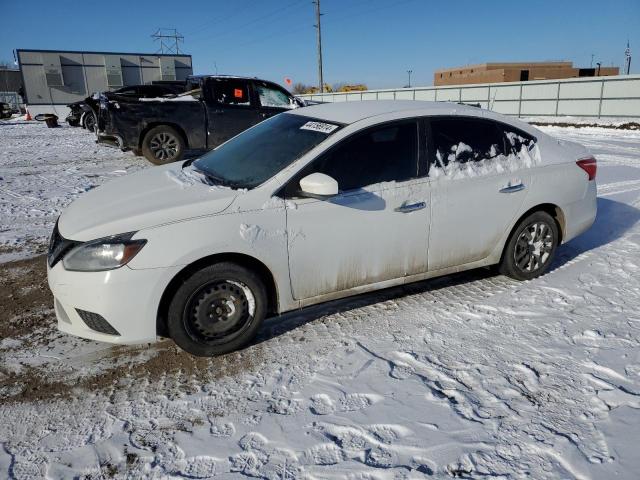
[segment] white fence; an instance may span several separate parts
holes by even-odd
[[[371,90],[360,92],[334,93],[300,95],[300,97],[313,101],[328,102],[393,99],[405,99],[435,101],[448,101],[479,105],[502,114],[524,117],[541,116],[620,117],[640,118],[640,75],[627,75],[621,76],[597,77],[502,83],[431,87],[416,87],[396,89]]]

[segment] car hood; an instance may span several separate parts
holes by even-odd
[[[165,166],[155,167],[112,180],[84,194],[67,208],[59,218],[58,227],[61,235],[69,240],[86,241],[113,235],[135,231],[177,221],[219,213],[230,205],[239,192],[230,188],[207,185],[191,167],[182,168],[182,162]]]

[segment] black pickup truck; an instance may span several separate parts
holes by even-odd
[[[304,106],[304,102],[291,95],[288,91],[275,83],[254,78],[223,76],[192,76],[187,79],[186,92],[177,95],[158,98],[134,98],[111,92],[101,94],[97,134],[99,143],[117,147],[124,151],[131,150],[137,155],[143,154],[149,161],[158,165],[180,160],[186,150],[211,150],[228,139],[269,117],[286,110]]]
[[[79,126],[92,132],[94,131],[99,109],[99,95],[97,93],[82,100],[66,105],[70,110],[70,114],[66,117],[66,121],[70,126],[77,127]],[[137,98],[143,98],[162,97],[166,95],[173,95],[181,93],[185,91],[186,82],[177,81],[156,81],[146,85],[137,85],[125,86],[112,92],[121,95],[125,95]]]

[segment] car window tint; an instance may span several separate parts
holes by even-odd
[[[248,106],[250,105],[250,101],[248,85],[246,81],[237,79],[216,79],[213,83],[213,98],[216,103],[227,105],[235,105]]]
[[[292,98],[283,91],[264,84],[257,84],[256,87],[260,104],[261,106],[266,107],[289,108],[295,108],[296,106]]]
[[[504,141],[501,132],[493,122],[482,120],[468,119],[444,118],[442,119],[432,119],[431,124],[434,156],[436,165],[443,167],[453,162],[464,163],[472,161],[479,161],[494,158],[504,153]]]
[[[356,189],[383,182],[408,180],[417,176],[417,161],[418,151],[417,124],[415,120],[371,129],[348,139],[316,161],[310,168],[306,169],[306,174],[317,172],[326,174],[334,178],[338,183],[340,191],[346,191]]]

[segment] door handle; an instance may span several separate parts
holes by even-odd
[[[396,208],[395,209],[396,212],[404,213],[408,213],[419,210],[424,209],[426,206],[426,202],[417,202],[419,203],[408,204],[406,203]]]
[[[510,185],[501,189],[500,188],[500,193],[512,193],[520,191],[525,189],[525,185],[522,183],[518,183],[520,184]]]

